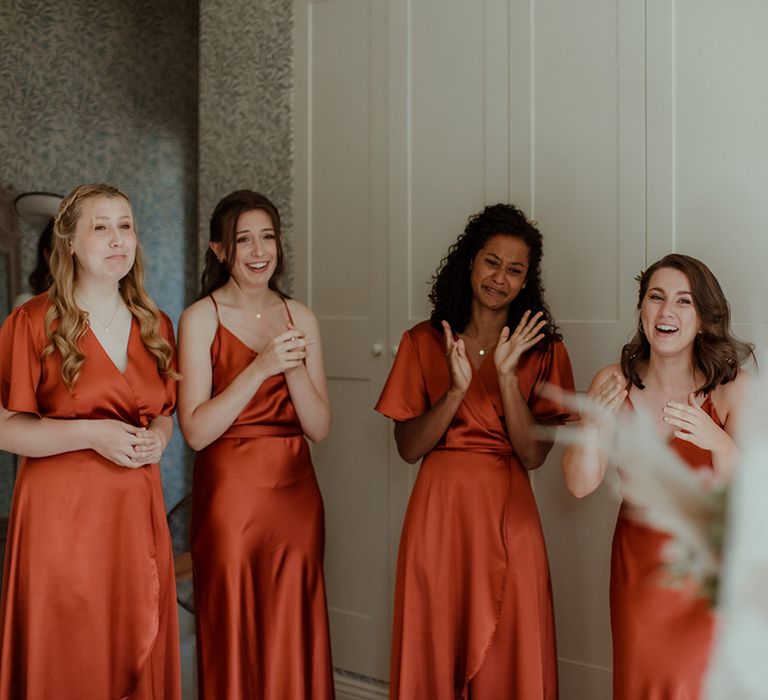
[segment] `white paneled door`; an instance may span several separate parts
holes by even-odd
[[[709,0],[373,0],[296,0],[295,229],[298,298],[308,301],[321,321],[335,418],[332,436],[314,452],[327,508],[327,575],[336,666],[372,678],[387,679],[394,556],[413,471],[396,458],[389,424],[372,411],[402,331],[427,316],[429,278],[470,214],[498,200],[516,203],[538,221],[545,240],[544,276],[548,299],[572,356],[578,389],[584,390],[595,371],[615,359],[635,324],[636,275],[657,258],[674,249],[703,258],[720,277],[744,336],[765,322],[767,234],[768,135],[768,6],[761,0],[724,3]],[[604,488],[581,503],[565,493],[556,451],[533,479],[545,529],[553,578],[563,700],[610,698],[611,664],[608,595],[610,545],[617,503]]]
[[[333,413],[333,429],[327,441],[312,451],[326,507],[326,576],[335,667],[380,680],[388,677],[390,614],[389,450],[390,425],[372,410],[388,372],[389,348],[387,327],[386,72],[386,4],[381,0],[330,0],[296,4],[296,221],[297,297],[307,300],[320,321]]]

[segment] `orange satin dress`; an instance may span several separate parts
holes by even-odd
[[[199,453],[194,466],[192,536],[200,700],[324,700],[334,698],[330,643],[323,571],[324,543],[324,508],[308,449],[283,373],[266,380],[227,432]],[[211,347],[212,395],[220,394],[257,355],[219,322]]]
[[[558,694],[555,631],[547,556],[539,516],[526,469],[515,455],[504,424],[502,400],[492,357],[488,356],[473,376],[470,387],[444,437],[423,459],[405,517],[398,556],[390,691],[392,700],[452,700],[459,698],[477,700],[555,700]],[[403,335],[390,375],[375,409],[398,422],[420,416],[448,390],[450,382],[442,335],[429,322],[422,322]],[[570,417],[564,409],[537,393],[543,381],[573,391],[572,371],[564,344],[556,341],[547,351],[531,351],[522,357],[518,371],[520,389],[534,417],[541,423],[557,423]]]
[[[670,536],[641,524],[630,517],[630,506],[625,501],[620,510],[612,545],[610,598],[613,641],[613,676],[614,698],[624,700],[698,700],[702,693],[702,682],[709,658],[713,637],[714,617],[708,600],[661,584],[660,579],[664,574],[661,549]],[[669,444],[685,464],[696,470],[712,470],[711,453],[676,437]],[[723,426],[708,396],[701,406],[718,425]]]
[[[158,464],[131,469],[118,466],[90,449],[39,458],[23,458],[17,475],[9,523],[0,618],[0,700],[87,700],[122,699],[139,700],[176,699],[180,697],[179,645],[172,555]],[[111,419],[146,427],[154,417],[174,412],[177,384],[160,376],[155,359],[145,348],[135,319],[130,332],[127,370],[121,374],[89,329],[79,343],[87,359],[71,393],[61,381],[61,358],[57,351],[40,361],[41,352],[47,345],[43,315],[51,302],[42,294],[13,311],[0,332],[0,380],[3,406],[12,411],[59,419]],[[162,332],[173,343],[172,323],[163,316]]]

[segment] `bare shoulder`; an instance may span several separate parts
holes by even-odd
[[[196,341],[209,336],[211,340],[215,333],[218,321],[216,310],[209,296],[199,300],[186,309],[182,314],[179,323],[180,334],[195,336]]]
[[[318,323],[315,315],[308,307],[293,299],[286,299],[288,308],[296,326],[305,332],[309,334],[317,335],[319,333],[318,328]]]
[[[607,380],[611,375],[616,374],[623,376],[621,366],[618,362],[604,367],[598,371],[592,379],[591,386],[598,386]]]
[[[735,379],[724,384],[718,386],[712,391],[711,398],[715,409],[718,415],[724,423],[728,421],[728,416],[732,413],[737,412],[744,408],[748,399],[748,394],[753,383],[754,379],[750,373],[742,369],[740,369]]]

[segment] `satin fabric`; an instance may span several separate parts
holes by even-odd
[[[503,406],[492,356],[488,356],[473,376],[469,389],[443,438],[422,461],[404,521],[398,557],[390,691],[392,700],[509,699],[529,700],[557,698],[556,651],[550,580],[542,530],[528,475],[511,447],[503,417]],[[392,370],[375,409],[398,422],[420,416],[446,392],[451,384],[442,334],[426,321],[404,332]],[[533,350],[523,356],[518,369],[520,391],[537,421],[552,424],[569,419],[568,413],[556,403],[539,395],[544,382],[573,391],[572,371],[564,345],[556,341],[547,351]]]
[[[681,591],[662,584],[663,570],[662,549],[669,536],[631,519],[631,505],[625,502],[620,510],[612,545],[610,594],[614,665],[613,677],[614,697],[623,700],[696,700],[701,697],[703,679],[712,646],[714,618],[709,601],[702,597],[695,597],[691,591]],[[669,444],[684,463],[694,470],[712,470],[711,453],[676,437]],[[719,426],[723,426],[708,396],[701,406]]]
[[[15,486],[9,524],[0,615],[0,700],[100,700],[118,698],[141,700],[180,698],[179,647],[172,557],[158,464],[132,469],[120,467],[89,449],[41,458],[22,459]],[[175,408],[176,384],[159,375],[154,357],[144,348],[135,319],[129,336],[127,370],[121,374],[89,329],[79,343],[87,359],[71,393],[60,379],[61,358],[57,351],[40,360],[45,345],[44,314],[50,303],[46,295],[40,295],[14,311],[0,330],[0,380],[3,406],[9,410],[60,419],[113,419],[145,427],[158,415],[170,415]],[[173,343],[172,323],[163,316],[162,333]]]
[[[324,544],[324,510],[309,451],[283,373],[267,379],[225,434],[198,454],[194,469],[192,532],[200,700],[294,700],[334,698],[333,679],[323,568]],[[219,324],[211,348],[213,397],[224,390],[257,355],[225,327]]]

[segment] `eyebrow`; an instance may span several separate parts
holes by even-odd
[[[109,220],[112,218],[108,216],[100,215],[102,216],[94,216],[94,220]],[[127,215],[123,215],[117,218],[120,220],[131,220],[132,218],[131,216]]]
[[[236,235],[243,233],[250,233],[253,231],[249,228],[244,228],[246,229],[235,230]],[[258,230],[260,231],[258,232],[269,232],[269,231],[273,232],[276,230],[272,227],[266,227]]]
[[[655,291],[662,292],[660,293],[667,294],[666,290],[663,289],[659,287],[653,287],[648,290],[648,292]],[[679,295],[684,294],[692,296],[692,292],[688,290],[680,290],[676,292],[675,293]]]
[[[513,261],[508,264],[511,265],[523,267],[527,267],[526,263],[519,261]],[[485,254],[503,262],[502,258],[495,253],[489,251]]]

